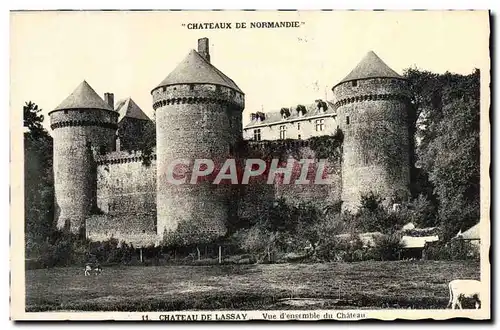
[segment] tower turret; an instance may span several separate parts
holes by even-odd
[[[199,182],[190,185],[191,172],[195,159],[209,159],[219,166],[230,156],[235,144],[241,136],[242,125],[241,114],[244,107],[244,94],[234,82],[209,62],[208,39],[204,38],[198,41],[199,51],[191,50],[181,63],[156,87],[152,91],[153,107],[156,112],[157,152],[157,232],[161,238],[165,232],[176,230],[181,222],[185,222],[189,228],[216,236],[223,235],[226,231],[226,223],[231,212],[229,188],[227,185],[215,185],[210,182]],[[185,166],[187,183],[178,185],[172,183],[168,178],[169,168],[175,161],[185,160],[191,165]]]
[[[97,180],[93,155],[94,151],[105,153],[114,149],[114,139],[117,126],[118,113],[113,110],[90,86],[87,82],[83,81],[59,106],[49,113],[53,135],[53,158],[55,198],[55,216],[58,229],[69,228],[71,232],[76,233],[85,225],[85,221],[96,205],[96,184]]]
[[[409,147],[407,117],[409,94],[406,80],[386,65],[372,50],[362,60],[346,77],[332,88],[339,124],[344,134],[342,172],[342,192],[343,210],[358,211],[361,195],[371,192],[380,195],[387,206],[398,198],[404,198],[408,195],[410,182]]]

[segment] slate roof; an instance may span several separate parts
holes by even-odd
[[[364,57],[358,64],[347,76],[334,86],[334,87],[345,82],[362,79],[375,78],[392,78],[405,79],[392,69],[372,51],[369,51]]]
[[[115,110],[120,113],[119,114],[119,121],[126,117],[149,121],[151,120],[133,100],[129,97],[118,102]]]
[[[113,111],[113,110],[92,88],[88,83],[84,80],[68,97],[57,106],[54,110],[77,109],[101,109]]]
[[[434,242],[439,241],[439,237],[436,235],[432,236],[416,237],[407,236],[402,237],[400,242],[403,246],[405,248],[423,248],[427,242]]]
[[[198,52],[193,49],[188,54],[177,66],[155,89],[159,87],[172,85],[196,83],[203,84],[212,84],[219,85],[231,88],[241,93],[243,93],[233,80],[228,77],[209,62],[202,56]]]
[[[245,128],[248,128],[256,126],[291,122],[289,121],[305,120],[310,117],[322,115],[336,115],[336,110],[332,103],[326,101],[327,108],[324,112],[318,108],[316,103],[305,105],[306,109],[306,113],[300,117],[298,112],[296,110],[296,106],[290,109],[290,116],[284,119],[282,118],[281,111],[267,112],[264,120],[259,120],[255,119],[245,126]]]
[[[465,232],[457,234],[456,238],[469,239],[471,240],[476,239],[480,239],[480,227],[478,222],[477,224],[465,231]]]

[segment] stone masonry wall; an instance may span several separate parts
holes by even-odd
[[[96,175],[92,149],[105,153],[114,150],[114,138],[118,114],[112,111],[87,109],[80,110],[58,110],[50,113],[51,125],[53,132],[54,145],[53,149],[54,159],[55,214],[57,226],[60,230],[69,225],[71,232],[77,233],[96,204]]]
[[[101,241],[112,237],[127,243],[131,243],[135,246],[147,246],[156,242],[156,164],[153,154],[150,166],[144,165],[141,152],[130,152],[123,151],[109,153],[103,156],[97,156],[97,205],[101,214],[92,216],[87,222],[87,237],[92,240]]]
[[[334,88],[334,101],[337,107],[338,121],[344,135],[342,177],[343,183],[342,197],[344,210],[356,211],[359,204],[361,195],[371,191],[383,197],[387,206],[397,198],[404,198],[408,192],[410,180],[409,173],[409,161],[407,115],[407,107],[408,93],[404,79],[375,79],[359,80],[356,87],[351,82],[347,82]]]
[[[341,173],[341,159],[328,159],[326,165],[323,177],[329,184],[313,184],[316,175],[317,165],[318,164],[315,153],[309,146],[307,141],[294,141],[299,146],[291,148],[281,156],[285,160],[293,160],[297,162],[301,159],[311,159],[315,162],[308,168],[310,169],[307,179],[311,181],[310,184],[293,184],[300,174],[301,167],[297,165],[292,176],[290,184],[283,184],[279,175],[275,176],[273,184],[266,184],[267,176],[259,180],[251,180],[249,185],[245,186],[240,202],[239,216],[246,219],[257,218],[267,211],[267,210],[276,199],[282,198],[289,204],[296,205],[302,202],[310,202],[321,208],[340,202],[342,186]],[[277,144],[286,142],[277,142],[262,142],[260,143],[250,142],[252,150],[258,153],[267,154],[272,143]],[[281,166],[287,166],[283,162]]]
[[[233,112],[242,110],[244,105],[244,95],[223,86],[191,84],[161,87],[153,91],[153,106],[156,111],[157,145],[157,209],[158,233],[175,230],[180,222],[185,222],[196,231],[201,231],[214,236],[223,235],[226,231],[226,225],[232,209],[230,205],[231,201],[230,187],[226,185],[214,185],[210,182],[189,183],[178,185],[172,184],[167,178],[168,168],[173,161],[182,160],[189,162],[190,166],[184,167],[186,178],[192,177],[190,172],[195,159],[205,158],[213,160],[216,166],[221,166],[230,155],[236,142],[235,133],[241,130],[238,123],[231,122],[238,117]]]

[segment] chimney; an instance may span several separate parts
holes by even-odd
[[[205,37],[206,38],[202,38],[198,39],[198,53],[202,56],[210,63],[209,44],[209,39]]]
[[[104,99],[107,104],[113,109],[114,109],[114,94],[112,93],[105,93],[104,95]]]

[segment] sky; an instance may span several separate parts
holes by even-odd
[[[25,102],[32,101],[39,105],[45,115],[56,107],[85,79],[102,98],[105,92],[115,93],[115,102],[130,96],[148,116],[153,117],[151,90],[162,81],[191,50],[197,48],[197,38],[208,37],[210,41],[211,63],[235,81],[245,94],[244,126],[249,121],[250,113],[258,111],[278,111],[281,107],[312,103],[319,98],[332,99],[331,88],[351,71],[367,52],[372,50],[400,75],[405,68],[414,67],[440,73],[447,71],[464,74],[471,73],[476,68],[489,71],[488,45],[489,33],[488,13],[467,11],[303,11],[299,12],[249,11],[170,12],[166,11],[112,12],[23,12],[11,13],[10,68],[11,93],[10,98],[11,113],[20,111]],[[259,22],[263,21],[300,21],[300,26],[296,28],[266,29],[235,29],[236,22]],[[231,22],[233,29],[203,30],[186,28],[186,23]],[[49,120],[47,115],[44,124],[48,128]]]

